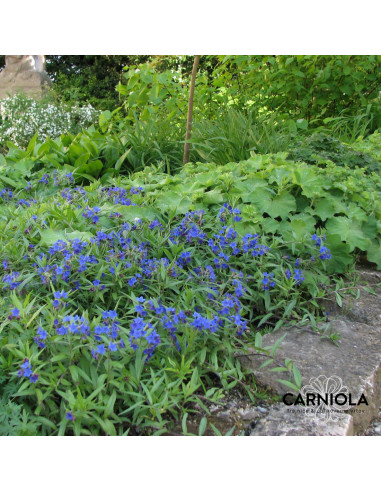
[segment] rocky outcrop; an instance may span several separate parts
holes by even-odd
[[[359,299],[348,296],[343,299],[343,305],[340,309],[332,298],[325,302],[325,307],[329,312],[330,328],[341,335],[338,345],[333,344],[331,340],[322,338],[318,334],[298,328],[279,331],[263,336],[263,346],[271,346],[286,332],[285,337],[276,353],[278,359],[291,358],[302,374],[302,386],[316,384],[316,378],[322,377],[328,386],[333,387],[333,381],[338,381],[335,391],[351,395],[352,404],[340,408],[341,414],[340,419],[314,416],[305,411],[309,409],[298,405],[287,406],[283,403],[276,405],[264,420],[259,421],[250,435],[340,435],[363,434],[377,415],[381,404],[381,290],[376,285],[379,281],[379,272],[362,271],[361,280],[371,281],[374,294],[361,287]],[[278,381],[283,373],[268,371],[276,365],[260,368],[264,360],[255,351],[239,357],[242,365],[254,372],[258,384],[268,388],[274,393],[283,397],[288,392],[293,392]],[[362,394],[365,398],[359,404]]]

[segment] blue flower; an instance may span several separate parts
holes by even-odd
[[[41,328],[43,327],[39,327],[37,331],[37,336],[38,334],[39,338],[43,340],[47,338],[48,334],[47,333],[44,329]]]
[[[21,369],[18,372],[18,377],[28,377],[34,384],[37,380],[38,378],[39,377],[35,374],[32,375],[32,366],[28,358],[27,360],[27,357],[21,365]]]
[[[264,272],[263,275],[262,286],[263,290],[269,290],[270,287],[274,287],[275,286],[275,282],[272,280],[274,276],[274,274],[272,273],[270,274],[266,272]]]
[[[294,279],[297,285],[301,283],[305,280],[304,274],[303,274],[302,270],[296,269],[295,268]]]
[[[117,318],[117,314],[116,311],[105,311],[101,313],[103,314],[102,315],[103,319],[112,319],[112,320]]]
[[[117,346],[114,342],[110,342],[108,348],[111,351],[117,351]]]
[[[105,347],[104,344],[103,344],[96,346],[96,352],[101,355],[104,355],[105,351]]]
[[[9,319],[13,319],[14,318],[19,319],[20,317],[20,312],[18,308],[14,308],[11,312],[11,316],[10,314]]]
[[[331,257],[331,253],[329,249],[322,245],[320,248],[320,253],[319,258],[323,260],[326,259],[330,259]]]

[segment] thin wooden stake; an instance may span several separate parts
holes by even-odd
[[[189,162],[190,147],[190,143],[188,141],[191,137],[192,120],[193,110],[193,101],[194,97],[195,81],[198,67],[201,55],[195,55],[194,61],[191,78],[190,90],[188,103],[187,124],[185,142],[184,148],[183,165]]]

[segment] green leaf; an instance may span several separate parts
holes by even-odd
[[[90,153],[86,152],[87,153],[84,153],[77,158],[73,164],[73,166],[79,169],[83,168],[84,165],[86,165],[90,157]]]
[[[368,261],[369,261],[376,264],[377,265],[377,269],[381,270],[381,241],[379,240],[377,241],[372,241],[371,245],[368,248],[367,257]]]
[[[342,307],[342,298],[338,292],[335,292],[335,296],[337,304],[341,307]]]
[[[298,392],[299,391],[299,387],[295,384],[289,381],[281,379],[277,379],[277,381],[291,389],[292,389]]]
[[[0,180],[7,184],[8,184],[15,188],[21,188],[23,185],[23,183],[14,181],[13,179],[7,177],[0,174]]]
[[[199,426],[199,436],[202,436],[204,433],[206,429],[207,425],[207,418],[204,416],[201,420]]]
[[[300,186],[303,194],[309,198],[316,196],[323,195],[323,182],[321,178],[317,176],[313,170],[309,168],[305,167],[300,167],[293,170],[293,179],[294,183]]]
[[[109,417],[112,413],[113,412],[116,399],[116,393],[114,390],[113,392],[109,398],[104,413],[105,417]]]
[[[101,161],[99,160],[88,161],[87,163],[80,166],[76,168],[76,174],[82,173],[87,174],[93,177],[98,178],[102,169],[103,169],[103,165]]]
[[[332,258],[329,260],[325,260],[328,273],[344,273],[347,269],[348,265],[353,265],[354,259],[350,253],[350,246],[342,241],[338,234],[328,234],[325,242],[325,246],[329,248],[331,252]]]
[[[244,202],[253,204],[261,213],[267,212],[268,209],[272,202],[272,193],[262,188],[259,188],[254,192],[242,195],[242,201]]]
[[[326,229],[328,234],[337,234],[341,237],[342,241],[345,241],[350,247],[350,252],[354,250],[357,247],[365,252],[370,244],[370,239],[366,238],[362,230],[361,223],[358,222],[346,217],[340,216],[338,217],[334,217],[329,219],[326,224]]]
[[[32,139],[30,141],[26,149],[28,154],[32,154],[35,147],[37,140],[38,136],[38,132],[36,132]]]
[[[74,383],[78,382],[79,378],[77,367],[72,365],[72,366],[69,367],[70,372]]]
[[[257,332],[255,336],[255,347],[260,348],[262,348],[262,334],[261,336],[260,332]]]
[[[285,318],[290,315],[295,306],[297,302],[297,299],[293,299],[289,304],[285,310],[283,315]]]
[[[115,170],[119,171],[128,154],[130,153],[131,149],[128,149],[117,161],[114,166]]]
[[[136,206],[134,207],[115,207],[115,211],[117,211],[122,214],[125,220],[132,222],[134,222],[136,218],[141,219],[146,219],[151,221],[157,218],[157,213],[155,209],[151,207],[140,207]]]
[[[170,191],[164,195],[156,199],[155,205],[159,210],[170,211],[174,211],[178,214],[185,214],[191,208],[192,202],[190,198]]]
[[[68,232],[61,230],[46,229],[40,232],[41,239],[39,243],[48,246],[52,245],[59,240],[67,242],[71,240],[78,239],[85,241],[89,241],[94,236],[90,232],[86,231],[76,231]]]
[[[298,366],[293,365],[293,372],[294,380],[298,388],[300,388],[302,384],[302,377],[298,368],[296,367]]]
[[[211,205],[221,203],[225,201],[224,197],[219,190],[211,190],[211,191],[204,193],[202,197],[202,202],[207,205]]]
[[[267,210],[265,210],[270,216],[274,218],[278,217],[285,218],[292,212],[296,211],[296,205],[295,198],[288,192],[284,191],[275,197],[268,206]]]
[[[182,419],[182,430],[184,434],[184,435],[188,434],[187,423],[186,423],[188,415],[187,411],[183,416]]]
[[[271,350],[271,356],[274,356],[276,351],[281,343],[283,341],[287,334],[287,332],[286,332],[278,339],[276,341],[272,347]]]
[[[333,216],[336,212],[337,211],[337,207],[335,205],[335,201],[328,197],[324,197],[326,198],[320,198],[315,201],[314,206],[314,214],[321,218],[324,221],[328,218]]]
[[[46,246],[50,246],[59,240],[66,241],[66,238],[65,231],[61,230],[44,229],[46,230],[41,231],[40,235],[41,237],[40,243]]]

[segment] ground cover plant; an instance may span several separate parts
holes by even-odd
[[[117,87],[120,106],[100,113],[98,122],[87,128],[62,129],[56,114],[49,124],[40,118],[32,131],[9,117],[1,123],[1,130],[13,129],[23,142],[7,143],[0,152],[0,435],[115,435],[188,434],[187,415],[195,415],[199,422],[198,433],[221,433],[208,418],[210,404],[219,402],[237,388],[252,403],[265,396],[252,375],[242,369],[239,355],[253,348],[261,354],[265,367],[275,360],[283,385],[297,391],[302,377],[291,359],[279,360],[276,353],[282,337],[271,347],[263,347],[262,334],[292,325],[337,343],[338,335],[330,330],[329,321],[318,301],[333,295],[340,306],[345,293],[360,294],[344,283],[344,276],[355,279],[355,264],[360,259],[381,270],[381,220],[380,133],[372,131],[379,126],[378,57],[201,57],[194,103],[195,111],[189,164],[182,167],[190,58],[165,57],[127,68]]]
[[[50,174],[43,171],[32,174],[28,185],[18,189],[4,188],[1,192],[1,258],[2,264],[0,309],[2,317],[0,328],[2,409],[2,433],[74,434],[79,435],[92,434],[163,433],[178,425],[185,414],[196,410],[207,413],[206,401],[218,401],[224,393],[239,384],[254,401],[256,394],[255,383],[245,375],[235,354],[252,346],[263,352],[265,364],[276,355],[276,347],[262,348],[262,329],[276,329],[289,322],[303,326],[312,323],[319,334],[335,340],[335,335],[316,326],[321,314],[316,300],[334,290],[339,297],[344,284],[334,281],[329,272],[333,257],[322,228],[305,230],[305,234],[293,237],[251,232],[247,223],[247,208],[237,206],[237,197],[219,204],[219,189],[205,194],[204,208],[196,198],[191,207],[173,206],[174,196],[166,191],[169,207],[163,208],[163,199],[151,195],[156,185],[134,186],[131,181],[142,179],[142,175],[133,176],[130,183],[110,182],[106,185],[96,182],[84,187],[74,183],[75,175],[63,170]],[[278,369],[284,384],[296,388],[300,383],[300,374],[290,360],[280,362]],[[205,432],[206,418],[200,424],[200,433]],[[184,171],[191,175],[194,167],[188,164]],[[278,203],[281,217],[287,215]]]
[[[229,201],[240,208],[243,220],[235,227],[242,233],[264,234],[276,237],[282,237],[287,241],[303,241],[307,235],[319,229],[327,236],[326,243],[334,254],[329,267],[329,273],[344,273],[348,265],[353,265],[357,254],[367,255],[368,260],[381,268],[380,228],[381,210],[381,181],[379,175],[359,168],[353,170],[347,167],[338,166],[329,161],[321,161],[322,167],[288,160],[287,152],[273,155],[257,155],[246,161],[219,166],[212,164],[189,164],[178,174],[172,177],[151,168],[135,174],[131,183],[137,186],[144,186],[152,201],[163,210],[185,212],[192,207],[211,207],[216,210],[223,202]]]
[[[362,139],[354,142],[354,146],[345,145],[337,139],[324,133],[316,132],[309,136],[303,140],[298,142],[296,147],[290,150],[288,159],[319,165],[324,165],[327,160],[329,160],[340,166],[347,166],[351,168],[364,168],[366,172],[379,172],[381,168],[380,160],[377,155],[373,156],[366,153],[355,150],[356,145],[361,148],[364,144]],[[376,134],[370,137],[374,143]],[[371,147],[377,149],[377,144]]]

